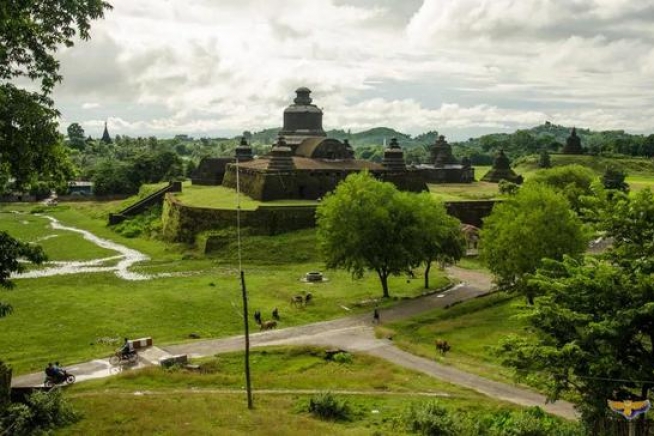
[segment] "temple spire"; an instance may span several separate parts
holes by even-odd
[[[107,144],[112,142],[111,138],[108,131],[107,121],[105,121],[104,129],[103,134],[101,140],[102,142],[107,143]]]

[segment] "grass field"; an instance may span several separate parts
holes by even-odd
[[[181,193],[176,194],[176,197],[182,202],[186,204],[201,207],[224,209],[235,209],[237,205],[237,196],[235,190],[221,186],[206,186],[192,185],[188,182],[185,182]],[[252,199],[246,195],[240,194],[240,205],[242,210],[254,210],[261,205],[278,206],[318,205],[318,201],[308,200],[280,200],[264,202],[257,201]]]
[[[511,410],[516,408],[484,396],[393,365],[369,356],[351,355],[351,362],[326,361],[322,350],[302,347],[269,349],[252,353],[252,377],[255,409],[248,410],[243,389],[242,356],[239,352],[202,361],[200,373],[181,370],[168,371],[158,368],[124,373],[116,377],[74,385],[67,390],[67,396],[85,418],[73,426],[65,428],[61,433],[75,435],[119,433],[153,434],[220,435],[238,434],[273,435],[341,434],[345,435],[408,434],[397,420],[410,405],[434,400],[449,410],[478,413],[488,411]],[[338,422],[321,421],[307,412],[307,404],[315,392],[333,392],[337,398],[347,401],[352,411],[352,420]],[[415,393],[437,395],[431,397]]]
[[[127,281],[110,272],[87,273],[28,279],[17,279],[15,290],[0,290],[0,300],[14,306],[14,314],[0,320],[2,359],[11,364],[16,375],[41,369],[45,362],[58,360],[67,365],[108,355],[113,347],[97,344],[99,338],[115,338],[152,336],[158,344],[184,342],[192,332],[204,338],[229,336],[240,333],[242,328],[240,313],[240,285],[234,245],[230,245],[222,252],[211,258],[196,257],[189,247],[166,244],[155,240],[122,238],[106,226],[106,211],[119,205],[85,203],[52,207],[46,212],[67,225],[86,229],[97,235],[140,251],[152,258],[133,267],[134,271],[148,274],[167,273],[172,276],[138,281]],[[272,237],[249,237],[244,240],[243,257],[251,311],[258,309],[268,319],[273,308],[278,307],[282,319],[281,328],[370,311],[375,299],[382,295],[377,276],[372,273],[357,281],[344,271],[325,271],[327,282],[312,285],[301,281],[306,272],[325,269],[315,250],[315,234],[312,230]],[[48,230],[46,218],[28,214],[0,213],[0,226],[27,241],[36,241],[54,234],[58,236],[42,241],[50,260],[85,260],[107,256],[107,252],[88,243],[78,234],[60,230]],[[421,280],[406,281],[405,277],[394,277],[389,281],[391,296],[397,298],[414,296],[422,293]],[[314,294],[314,304],[302,309],[290,306],[291,296],[309,291]],[[435,288],[446,284],[446,278],[435,274],[431,284]],[[392,300],[379,303],[383,305],[394,304]],[[13,205],[1,211],[17,208]]]
[[[501,293],[497,293],[484,297],[462,303],[446,309],[438,309],[411,319],[386,325],[382,329],[383,335],[392,334],[394,343],[401,348],[411,352],[485,377],[503,381],[512,381],[513,371],[500,365],[501,357],[494,352],[501,340],[510,334],[523,335],[527,333],[527,322],[519,315],[527,310],[523,299]],[[446,339],[452,347],[450,352],[443,356],[436,350],[434,343],[435,339]]]

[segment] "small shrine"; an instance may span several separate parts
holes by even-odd
[[[576,129],[577,128],[573,127],[569,136],[566,140],[566,144],[563,148],[562,153],[567,154],[576,155],[583,154],[583,149],[581,145],[581,138],[577,136]]]
[[[470,183],[474,181],[474,170],[469,159],[464,158],[460,163],[453,154],[450,144],[446,141],[444,136],[440,135],[435,142],[430,148],[430,163],[417,165],[416,167],[420,172],[426,183]]]
[[[514,183],[521,184],[523,181],[523,177],[515,173],[510,166],[510,161],[501,148],[495,159],[491,170],[482,177],[481,181],[494,183],[498,183],[502,180],[506,180]]]

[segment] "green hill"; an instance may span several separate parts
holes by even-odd
[[[654,174],[654,160],[641,157],[615,156],[611,157],[600,156],[552,154],[551,157],[552,166],[559,166],[577,164],[591,169],[599,175],[603,174],[607,167],[612,166],[624,171],[628,175],[632,176],[639,175],[650,175]],[[538,155],[530,155],[518,159],[514,162],[514,166],[517,172],[528,172],[538,170]]]

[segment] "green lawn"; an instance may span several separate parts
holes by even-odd
[[[486,200],[495,199],[500,197],[497,183],[481,182],[473,182],[468,184],[462,183],[454,184],[429,184],[428,187],[433,197],[437,198],[443,201],[457,201]]]
[[[349,364],[325,360],[322,350],[302,347],[259,350],[252,352],[252,382],[254,390],[272,390],[267,392],[254,392],[254,410],[248,410],[243,385],[243,358],[241,352],[203,360],[200,372],[154,368],[124,373],[116,377],[74,385],[66,390],[66,395],[84,416],[83,421],[61,430],[60,434],[75,435],[121,433],[147,434],[224,435],[236,434],[271,435],[310,435],[337,434],[342,435],[407,434],[403,428],[395,424],[397,419],[410,405],[434,400],[429,397],[416,395],[412,392],[438,395],[436,401],[448,410],[478,413],[516,409],[511,406],[466,389],[460,388],[369,356],[353,355]],[[333,392],[337,398],[347,401],[353,411],[351,420],[342,422],[321,421],[305,411],[313,392]]]
[[[132,270],[147,274],[168,273],[172,276],[139,281],[127,281],[110,272],[88,273],[30,279],[17,279],[15,290],[0,290],[0,299],[14,306],[14,314],[0,320],[2,358],[13,366],[16,375],[41,369],[46,361],[58,360],[67,365],[108,355],[113,347],[96,343],[99,338],[115,338],[152,336],[158,344],[185,342],[191,332],[204,338],[230,336],[241,332],[240,305],[240,287],[236,252],[233,243],[210,259],[197,256],[189,248],[146,239],[126,239],[112,232],[106,225],[106,213],[99,209],[108,205],[76,204],[51,208],[47,212],[67,225],[87,229],[93,233],[147,254],[152,260],[136,265]],[[344,271],[324,271],[327,281],[312,285],[301,281],[307,271],[325,270],[316,253],[314,230],[271,237],[245,237],[243,247],[243,263],[252,311],[259,309],[266,319],[277,306],[282,317],[281,328],[370,311],[370,305],[357,304],[381,297],[381,287],[374,272],[357,281]],[[74,234],[44,227],[45,219],[37,216],[0,213],[0,227],[18,230],[24,240],[32,241],[56,233],[61,235],[44,241],[69,240],[70,246],[43,244],[51,260],[87,260],[94,255],[106,257],[105,249],[97,251]],[[389,283],[392,297],[400,298],[419,295],[423,291],[420,280],[408,281],[403,277],[392,277]],[[291,307],[291,296],[312,291],[314,303],[303,309]],[[435,275],[431,285],[436,288],[446,284],[446,278]],[[394,304],[394,299],[381,304]]]
[[[525,335],[527,331],[527,322],[519,315],[526,312],[524,299],[500,293],[496,293],[491,295],[459,304],[446,309],[438,309],[411,319],[384,325],[384,334],[392,334],[395,344],[415,354],[434,359],[442,363],[458,367],[466,371],[478,374],[485,377],[505,381],[512,380],[513,371],[500,365],[501,358],[494,352],[501,340],[510,334]],[[433,342],[437,339],[446,339],[451,346],[451,351],[443,356],[437,351]]]
[[[192,185],[188,182],[183,184],[183,192],[175,194],[182,203],[193,206],[199,207],[223,209],[235,209],[237,206],[237,195],[234,189],[221,186],[206,186]],[[289,206],[312,205],[317,205],[318,201],[308,200],[282,200],[262,202],[254,200],[244,194],[240,194],[240,205],[242,210],[254,210],[261,205],[276,206]]]

